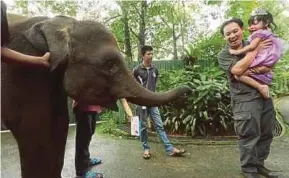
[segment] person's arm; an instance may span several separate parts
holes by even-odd
[[[135,79],[140,83],[141,82],[138,77],[139,76],[138,71],[138,66],[137,66],[133,69],[132,73]]]
[[[269,39],[268,39],[259,43],[259,44],[255,50],[251,52],[248,52],[245,57],[238,61],[231,69],[231,73],[234,75],[241,75],[247,70],[254,59],[258,53],[260,49],[266,48],[271,45],[272,45],[272,41]]]
[[[224,49],[220,52],[219,52],[217,57],[218,61],[219,67],[227,73],[230,73],[232,66],[236,63],[236,59],[229,53],[230,52]]]
[[[233,55],[232,56],[228,50],[224,49],[218,55],[218,59],[219,67],[226,72],[231,74],[236,75],[235,73],[239,72],[237,71],[242,71],[240,72],[241,74],[246,70],[247,65],[251,65],[249,64],[244,63],[244,58],[248,57],[247,58],[252,60],[255,59],[252,57],[258,53],[255,52],[251,52],[245,57],[239,61]],[[246,60],[247,63],[248,60]],[[249,63],[250,61],[249,59]]]
[[[13,62],[21,64],[25,64],[40,65],[47,67],[49,66],[49,62],[48,62],[50,55],[50,53],[49,52],[44,55],[45,56],[40,57],[32,56],[28,55],[18,52],[6,47],[1,47],[1,56],[3,56],[5,57],[0,59],[3,60],[3,61],[9,63],[9,62]]]
[[[258,67],[251,68],[250,71],[254,72],[252,73],[260,74],[267,73],[273,70],[272,69],[271,67],[263,66],[256,66]]]
[[[236,63],[236,64],[232,66],[231,73],[234,75],[242,75],[249,67],[251,63],[254,59],[257,56],[258,52],[259,51],[255,50],[254,51],[247,53],[247,55],[243,58],[237,62]]]
[[[50,53],[46,53],[44,56],[40,57],[32,56],[20,53],[9,48],[5,47],[5,45],[9,43],[9,39],[10,35],[9,33],[7,16],[6,11],[7,10],[6,5],[2,0],[1,2],[1,56],[4,56],[0,59],[3,60],[5,62],[13,62],[21,64],[29,64],[42,65],[48,67],[49,65],[48,61],[49,59]]]
[[[247,75],[258,74],[262,74],[267,73],[273,70],[272,69],[272,68],[265,66],[256,66],[258,67],[251,68],[246,70],[242,75],[246,75],[247,77]]]
[[[237,62],[236,63],[231,69],[231,73],[234,75],[238,75],[238,76],[243,74],[249,67],[251,63],[258,53],[257,49],[256,51],[255,49],[254,51],[247,53],[247,55],[243,58]]]
[[[238,50],[229,49],[231,50],[229,50],[231,54],[236,55],[238,55],[243,54],[247,52],[252,51],[257,48],[260,43],[262,39],[257,37],[258,38],[253,39],[250,44]]]

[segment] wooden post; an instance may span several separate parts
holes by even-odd
[[[122,98],[124,99],[120,99],[121,102],[128,117],[128,122],[131,122],[131,118],[133,117],[133,114],[130,107],[129,106],[126,99]],[[147,119],[148,128],[151,129],[151,120],[152,119],[148,118]]]
[[[133,114],[130,107],[129,106],[126,99],[124,98],[120,99],[120,100],[123,106],[127,116],[128,116],[128,122],[131,122],[131,118],[133,117]]]

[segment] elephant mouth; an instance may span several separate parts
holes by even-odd
[[[118,99],[110,99],[108,103],[102,104],[102,106],[114,111],[118,111],[117,100]]]
[[[117,97],[110,94],[110,93],[105,92],[97,96],[95,96],[95,100],[97,100],[100,106],[107,108],[114,111],[118,111],[117,101],[118,99]]]
[[[103,107],[107,108],[111,110],[118,111],[117,101],[117,97],[113,96],[110,94],[106,92],[100,94],[99,92],[97,95],[95,95],[87,94],[88,93],[84,92],[86,94],[79,95],[67,95],[69,96],[75,100],[75,101],[81,105],[99,105],[102,107]]]

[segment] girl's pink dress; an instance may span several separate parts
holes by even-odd
[[[278,61],[282,54],[283,50],[283,48],[281,40],[274,35],[271,31],[267,30],[259,30],[254,32],[250,37],[249,35],[249,42],[250,42],[257,37],[262,39],[263,40],[267,39],[271,39],[272,43],[272,45],[268,48],[263,49],[259,51],[259,52],[253,61],[250,66],[250,68],[253,68],[259,66],[264,66],[271,67]],[[272,82],[273,76],[272,72],[267,72],[269,73],[259,74],[254,74],[250,76],[266,84],[270,85]]]

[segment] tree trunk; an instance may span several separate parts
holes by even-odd
[[[184,1],[182,1],[183,15],[181,23],[181,35],[182,45],[182,49],[186,48],[185,47],[185,35],[186,21],[186,16],[185,5]]]
[[[127,62],[131,62],[132,60],[132,54],[130,38],[130,33],[128,20],[128,16],[127,5],[126,1],[122,1],[121,4],[122,16],[122,20],[124,24],[124,37],[125,53],[125,58]]]
[[[145,30],[146,26],[145,22],[145,18],[147,10],[147,1],[145,0],[146,1],[141,1],[141,9],[139,25],[139,31],[138,36],[139,40],[138,49],[138,58],[139,60],[142,56],[141,52],[141,48],[145,45]]]
[[[173,40],[173,48],[174,60],[178,60],[177,45],[177,38],[175,32],[176,34],[175,29],[175,24],[172,25]]]

